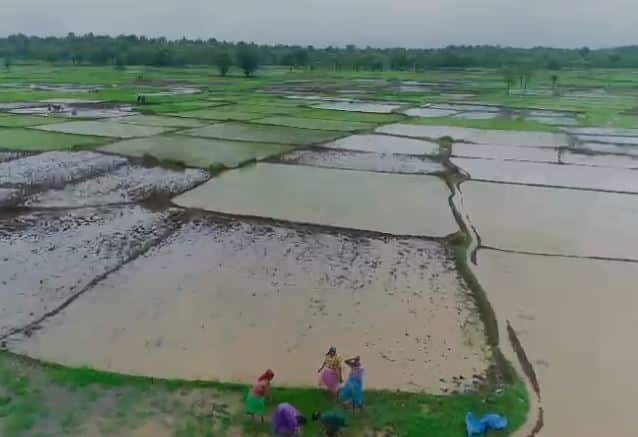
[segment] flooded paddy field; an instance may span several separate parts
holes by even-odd
[[[451,155],[454,157],[461,157],[503,160],[526,161],[543,162],[558,163],[558,157],[559,153],[558,149],[546,148],[519,147],[517,146],[495,146],[475,144],[459,143],[453,143]]]
[[[506,320],[512,325],[537,377],[544,411],[544,426],[540,434],[544,436],[609,435],[628,437],[635,435],[635,427],[629,418],[633,417],[634,405],[632,401],[638,394],[638,384],[634,376],[638,360],[636,349],[631,346],[638,319],[634,310],[638,302],[633,283],[638,275],[638,264],[630,263],[506,253],[489,250],[479,250],[476,270],[479,281],[489,292],[489,298],[502,323],[502,331],[506,332]],[[582,215],[573,222],[564,226],[564,230],[577,224]],[[613,247],[614,241],[606,241],[607,246]]]
[[[179,117],[162,116],[152,115],[134,115],[117,120],[120,122],[146,126],[168,127],[183,128],[192,128],[204,126],[207,123],[197,120]]]
[[[568,150],[561,152],[560,161],[566,164],[576,164],[592,166],[597,166],[619,168],[638,169],[638,149],[635,150],[635,154],[628,155],[606,154],[600,154],[578,153],[578,148],[574,151]]]
[[[260,160],[292,150],[292,146],[263,143],[256,143],[191,137],[179,135],[164,135],[148,138],[140,138],[121,141],[105,146],[101,150],[113,153],[135,157],[141,157],[150,156],[156,159],[183,163],[188,166],[207,168],[213,165],[221,165],[231,168],[236,167],[245,162],[255,160]]]
[[[197,137],[214,138],[228,140],[255,142],[273,143],[293,145],[309,145],[331,140],[346,135],[340,132],[304,129],[280,126],[267,126],[252,124],[230,123],[222,123],[186,131],[185,134]]]
[[[145,167],[138,165],[124,165],[113,171],[102,175],[64,186],[63,188],[47,190],[27,197],[21,204],[27,207],[46,208],[59,208],[141,202],[157,197],[164,198],[179,194],[207,180],[209,176],[207,172],[195,169],[169,170],[158,167]]]
[[[419,156],[396,154],[323,149],[314,148],[305,150],[295,150],[280,156],[277,160],[279,162],[320,167],[392,173],[419,174],[444,173],[446,169],[441,163],[434,160]]]
[[[24,328],[50,312],[55,311],[69,299],[80,293],[93,281],[141,252],[169,230],[171,226],[169,218],[175,211],[151,212],[136,205],[105,209],[95,208],[55,211],[38,211],[22,214],[0,216],[0,298],[2,302],[0,309],[0,338],[13,331]]]
[[[632,170],[601,167],[591,167],[579,165],[561,165],[547,163],[504,161],[490,159],[452,158],[451,162],[469,175],[471,179],[477,180],[518,184],[606,191],[628,193],[638,193],[638,172]]]
[[[396,104],[365,102],[357,102],[344,101],[340,102],[326,102],[315,105],[312,107],[319,109],[326,109],[344,111],[366,112],[373,113],[383,113],[388,114],[400,109],[401,105]]]
[[[50,187],[59,187],[74,181],[108,172],[126,164],[126,159],[87,151],[74,152],[52,151],[10,160],[0,163],[0,186],[19,188]]]
[[[459,279],[450,251],[441,243],[414,239],[372,238],[196,217],[160,244],[100,282],[71,305],[42,324],[30,337],[16,336],[9,341],[9,349],[43,359],[73,365],[88,364],[99,369],[171,378],[249,381],[254,377],[254,362],[258,359],[277,369],[284,384],[310,386],[316,383],[317,346],[333,343],[341,350],[362,355],[370,374],[385,374],[386,378],[371,378],[368,387],[444,393],[482,379],[490,360],[485,338],[470,292]]]
[[[467,210],[484,246],[513,251],[530,252],[555,255],[596,257],[638,260],[634,242],[638,240],[638,230],[635,225],[638,214],[638,196],[629,194],[606,193],[602,192],[525,186],[497,183],[471,181],[461,184],[464,205]]]
[[[145,137],[159,134],[172,130],[166,127],[138,125],[122,123],[115,121],[75,121],[73,122],[60,123],[38,126],[35,128],[46,131],[66,133],[70,134],[99,136],[117,138],[124,138]]]
[[[203,209],[232,215],[266,217],[277,220],[380,232],[389,234],[443,237],[458,231],[458,226],[448,205],[449,189],[443,180],[435,176],[419,175],[401,175],[297,166],[284,164],[258,163],[257,165],[224,173],[219,177],[175,199],[175,203],[183,207]]]
[[[275,125],[307,129],[342,131],[348,132],[351,131],[363,131],[370,130],[376,126],[374,124],[354,121],[328,120],[323,120],[307,118],[280,116],[276,117],[268,117],[257,120],[254,122],[260,124]]]
[[[422,140],[374,134],[362,134],[350,136],[331,142],[320,145],[325,148],[388,154],[423,155],[437,155],[441,152],[438,144],[433,142]]]
[[[214,108],[199,109],[194,111],[190,111],[168,114],[177,117],[200,119],[218,121],[247,121],[254,120],[265,117],[267,115],[259,112],[254,112],[240,111],[233,108],[216,107]]]
[[[435,138],[450,137],[457,141],[496,146],[539,147],[552,147],[569,146],[569,141],[567,135],[561,133],[513,131],[469,128],[449,126],[425,125],[391,124],[377,128],[377,132],[388,134],[419,138]]]

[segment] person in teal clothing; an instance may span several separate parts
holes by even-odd
[[[315,411],[312,416],[313,421],[317,421],[320,422],[324,429],[326,436],[331,437],[336,437],[343,428],[347,427],[347,422],[345,413],[338,409],[323,412]]]
[[[349,376],[345,384],[340,391],[340,400],[349,405],[351,404],[353,408],[353,413],[358,408],[363,408],[363,383],[364,369],[361,363],[360,357],[356,355],[356,357],[345,360],[346,365],[350,368]]]

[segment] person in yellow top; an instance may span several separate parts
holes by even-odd
[[[342,359],[338,356],[336,348],[333,346],[329,348],[328,352],[325,356],[323,364],[318,370],[319,376],[319,382],[320,386],[324,386],[331,394],[332,396],[336,398],[338,394],[340,384],[343,382],[342,373]]]

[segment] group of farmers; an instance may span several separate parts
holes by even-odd
[[[354,412],[363,407],[363,378],[364,370],[359,356],[344,360],[351,372],[343,385],[342,362],[335,347],[330,347],[319,370],[319,384],[326,389],[334,400],[338,399],[347,406],[351,406]],[[272,428],[274,436],[298,436],[308,420],[299,410],[289,403],[285,402],[277,406],[272,417]],[[247,393],[245,401],[245,412],[253,417],[259,416],[263,422],[264,418],[266,398],[268,395],[271,383],[275,376],[273,371],[269,369],[261,375]],[[332,437],[336,436],[347,424],[345,413],[340,408],[324,412],[316,411],[312,413],[312,420],[320,422],[327,436]]]

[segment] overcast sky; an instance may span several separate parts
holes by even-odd
[[[109,34],[134,33],[152,36],[210,38],[267,43],[285,43],[312,44],[317,46],[355,44],[362,46],[440,47],[450,44],[497,44],[514,46],[605,47],[617,45],[638,44],[638,0],[223,0],[0,0],[0,34],[22,33],[44,35],[64,35],[69,32]]]

